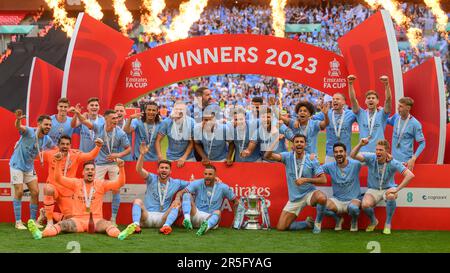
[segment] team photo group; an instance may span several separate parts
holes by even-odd
[[[178,217],[185,229],[196,229],[196,234],[200,236],[220,225],[223,201],[227,199],[232,202],[234,214],[242,205],[227,181],[222,181],[216,167],[222,163],[233,169],[234,162],[258,162],[263,173],[265,164],[283,163],[285,170],[285,180],[278,182],[287,188],[286,203],[276,223],[276,230],[283,231],[310,229],[316,234],[321,233],[323,216],[333,217],[336,231],[342,230],[345,213],[351,217],[350,232],[358,231],[358,220],[364,213],[370,220],[364,231],[373,233],[379,222],[374,209],[380,202],[385,202],[386,218],[382,233],[390,234],[398,195],[414,178],[414,163],[425,148],[425,140],[419,118],[409,114],[414,105],[414,98],[404,96],[393,103],[388,76],[378,75],[385,90],[360,90],[365,96],[365,101],[358,101],[355,94],[354,83],[359,80],[354,75],[348,75],[348,94],[336,93],[327,99],[320,99],[313,103],[305,99],[297,102],[292,112],[285,112],[278,102],[288,98],[274,94],[264,97],[254,96],[247,108],[235,103],[229,107],[221,107],[220,102],[213,99],[209,87],[196,87],[193,103],[188,105],[182,100],[176,100],[169,114],[154,100],[144,103],[136,113],[127,114],[125,104],[116,104],[113,109],[100,109],[99,98],[90,98],[85,105],[71,105],[68,99],[60,97],[54,113],[41,113],[35,129],[24,125],[25,114],[17,109],[15,125],[20,135],[9,163],[14,198],[13,203],[16,229],[29,231],[34,239],[56,236],[63,233],[105,233],[109,236],[123,240],[145,228],[157,228],[161,234],[169,235]],[[129,212],[133,221],[121,231],[115,222],[121,203],[120,189],[127,183],[126,163],[137,160],[135,170],[145,183],[146,187],[143,199],[135,199]],[[204,178],[198,179],[194,177],[187,181],[171,176],[171,170],[176,167],[191,174],[187,162],[202,162]],[[326,156],[323,165],[318,160],[318,137],[322,130],[326,135]],[[22,197],[26,189],[30,191],[29,220],[22,217]],[[112,192],[111,209],[112,215],[108,220],[103,214],[104,194]],[[35,162],[48,168],[48,177],[38,177],[34,167]],[[299,214],[307,206],[315,207],[316,214],[299,220]],[[360,182],[360,171],[367,167],[367,190],[363,190]],[[356,146],[351,144],[354,122],[359,126],[359,139]],[[327,194],[315,187],[331,181],[332,195]],[[43,190],[43,206],[39,207],[39,181],[46,181]],[[144,169],[144,162],[157,162],[156,169]],[[74,149],[72,138],[77,133],[79,141],[79,149]],[[389,137],[385,131],[390,125],[393,133]],[[402,180],[395,181],[396,172],[401,174]],[[381,91],[385,101],[380,101]]]

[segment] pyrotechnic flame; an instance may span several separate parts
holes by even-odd
[[[275,34],[276,37],[280,37],[284,38],[285,34],[285,22],[286,22],[284,9],[286,5],[287,0],[271,0],[270,5],[272,9],[272,26],[274,30]],[[284,82],[281,78],[277,78],[278,88],[278,102],[280,111],[281,111],[283,107],[282,102],[282,87],[284,83]]]
[[[286,5],[287,0],[271,0],[270,5],[272,9],[272,26],[275,32],[275,36],[278,37],[284,37],[285,33],[285,22],[286,22],[284,9]]]
[[[417,45],[421,42],[422,38],[422,32],[420,29],[411,27],[411,19],[406,16],[400,8],[398,2],[391,0],[364,0],[373,9],[378,8],[376,7],[381,6],[388,11],[396,23],[398,25],[405,28],[407,32],[407,36],[410,43],[411,47],[417,50]]]
[[[279,78],[277,78],[278,88],[278,97],[279,95],[278,100],[279,108],[280,112],[283,108],[282,99],[282,88],[284,83],[283,79]]]
[[[424,0],[425,5],[431,9],[431,11],[436,18],[437,24],[437,28],[440,33],[444,35],[444,36],[447,41],[449,40],[449,36],[446,30],[446,27],[448,23],[448,18],[445,12],[441,9],[440,5],[439,0]]]
[[[97,20],[101,20],[103,17],[102,9],[101,7],[96,0],[82,0],[85,6],[85,12]]]
[[[68,37],[71,37],[73,33],[75,24],[75,19],[73,18],[69,18],[67,17],[67,13],[64,6],[65,4],[65,0],[45,0],[45,1],[49,7],[53,10],[54,24],[56,26],[60,26],[62,30],[66,33]]]
[[[127,37],[127,33],[128,25],[132,23],[133,22],[133,18],[131,13],[127,8],[125,4],[125,0],[113,0],[113,5],[115,14],[118,16],[118,23],[120,27],[122,33]]]
[[[174,18],[170,27],[167,33],[166,39],[169,41],[174,41],[188,37],[189,31],[193,23],[200,19],[200,16],[206,6],[207,6],[208,0],[191,0],[188,2],[186,2],[180,5],[179,10],[180,10],[180,14]]]
[[[143,12],[141,18],[141,24],[143,28],[144,33],[151,34],[162,34],[162,20],[158,16],[164,9],[166,7],[165,0],[144,0],[142,5],[143,7]]]
[[[422,30],[417,28],[409,28],[407,31],[406,35],[410,43],[412,48],[417,49],[418,44],[421,42],[422,38]]]

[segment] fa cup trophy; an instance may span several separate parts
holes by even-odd
[[[233,228],[239,229],[242,227],[249,230],[259,230],[262,228],[259,219],[260,216],[262,216],[262,223],[266,229],[270,228],[270,222],[266,202],[264,198],[260,196],[256,195],[253,190],[247,197],[241,197],[239,205],[235,213],[235,219],[234,217]],[[247,219],[244,223],[243,221],[245,216]]]

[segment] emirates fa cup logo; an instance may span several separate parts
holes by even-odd
[[[338,77],[342,74],[341,73],[339,69],[340,63],[335,59],[329,63],[330,65],[330,70],[328,71],[328,75],[331,77]]]
[[[133,63],[132,61],[132,70],[130,71],[130,75],[133,77],[138,77],[142,76],[143,73],[141,69],[142,64],[141,63],[137,58]]]

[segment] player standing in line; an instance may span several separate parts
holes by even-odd
[[[356,116],[350,109],[346,109],[345,102],[345,96],[340,93],[335,93],[332,98],[332,111],[328,111],[328,117],[330,122],[326,128],[326,154],[325,163],[334,161],[333,145],[338,142],[343,143],[349,150],[351,147],[352,125],[356,120]],[[322,120],[324,120],[324,113],[319,113],[315,118]]]
[[[57,105],[57,114],[52,115],[50,116],[52,121],[52,127],[48,135],[49,135],[54,143],[58,143],[59,138],[64,135],[72,137],[74,130],[71,125],[72,118],[67,116],[70,106],[69,100],[66,98],[59,98]]]
[[[15,126],[21,136],[15,146],[14,151],[9,163],[10,169],[11,183],[14,188],[14,195],[13,204],[15,219],[15,228],[23,230],[27,228],[22,223],[21,217],[23,188],[24,183],[30,191],[31,198],[29,207],[31,219],[36,219],[38,208],[38,201],[39,191],[38,182],[34,166],[34,159],[38,156],[41,164],[43,164],[43,150],[52,149],[54,144],[48,134],[52,126],[52,122],[50,117],[46,115],[39,116],[38,121],[38,127],[35,129],[21,125],[21,120],[25,118],[21,110],[15,110],[16,117]]]
[[[251,122],[245,119],[245,112],[243,108],[236,108],[233,114],[233,126],[232,130],[233,142],[230,142],[227,158],[228,165],[232,164],[231,158],[233,153],[235,153],[235,162],[256,162],[260,161],[260,151],[258,145],[256,134],[251,133],[257,129],[256,121]]]
[[[157,161],[158,158],[155,145],[158,133],[159,133],[162,127],[162,122],[160,121],[159,110],[158,105],[154,102],[148,102],[144,107],[144,112],[131,115],[126,124],[124,128],[124,132],[130,133],[135,132],[134,157],[135,159],[139,158],[140,154],[139,147],[142,142],[145,142],[149,147],[149,152],[145,154],[144,161]]]
[[[394,127],[392,139],[392,157],[406,165],[409,170],[413,170],[415,162],[424,149],[425,147],[425,138],[423,134],[421,123],[414,117],[410,113],[412,107],[414,103],[413,99],[409,97],[402,97],[398,103],[398,112],[388,120],[388,124]],[[414,154],[414,141],[418,142],[418,146]]]
[[[196,150],[200,156],[204,165],[209,165],[212,161],[221,162],[225,162],[227,158],[227,147],[228,139],[231,134],[229,132],[230,128],[229,124],[225,124],[221,123],[216,120],[215,113],[205,111],[203,114],[203,119],[201,124],[196,124],[194,128],[194,146]]]
[[[132,132],[127,132],[124,129],[127,123],[127,121],[131,119],[132,118],[125,118],[126,112],[125,106],[123,104],[119,103],[114,106],[114,110],[117,114],[118,119],[117,124],[118,127],[126,132],[130,145],[132,145]],[[123,157],[122,160],[127,161],[134,161],[133,147],[131,147],[131,152]],[[120,153],[124,150],[119,150]]]
[[[367,109],[362,109],[357,101],[354,88],[354,82],[356,78],[353,74],[348,76],[349,90],[349,94],[352,105],[352,110],[356,117],[359,127],[359,138],[369,138],[369,143],[361,148],[361,152],[369,152],[374,153],[377,141],[385,139],[384,133],[388,118],[391,112],[391,105],[392,99],[391,90],[389,84],[389,78],[386,76],[381,76],[380,80],[383,84],[385,88],[385,97],[384,108],[378,110],[379,98],[377,92],[373,90],[369,90],[365,95],[366,100],[365,101]]]
[[[291,118],[281,118],[285,123],[292,131],[294,135],[299,134],[305,135],[307,138],[307,145],[305,149],[306,152],[312,154],[317,155],[317,138],[320,131],[325,129],[329,125],[328,110],[328,104],[323,104],[320,108],[323,114],[324,120],[316,120],[312,118],[315,113],[315,108],[313,104],[307,101],[302,101],[297,103],[295,107],[295,113],[297,113],[297,119],[295,120]]]
[[[99,115],[99,98],[93,97],[88,99],[88,103],[87,107],[88,113],[81,114],[82,107],[78,104],[74,107],[69,108],[69,112],[74,114],[71,124],[72,128],[78,128],[80,131],[80,142],[79,149],[83,152],[90,152],[95,146],[95,132],[81,122],[82,118],[87,119],[92,123],[96,123],[100,127],[104,126],[105,122],[105,118]]]
[[[186,116],[186,105],[181,101],[177,101],[174,106],[171,116],[163,121],[155,143],[156,152],[158,156],[158,160],[162,160],[163,156],[161,146],[161,142],[166,135],[168,139],[168,146],[166,154],[167,156],[167,160],[173,161],[177,161],[177,166],[182,167],[186,161],[194,161],[193,148],[194,146],[192,138],[193,138],[194,120],[190,117]]]

